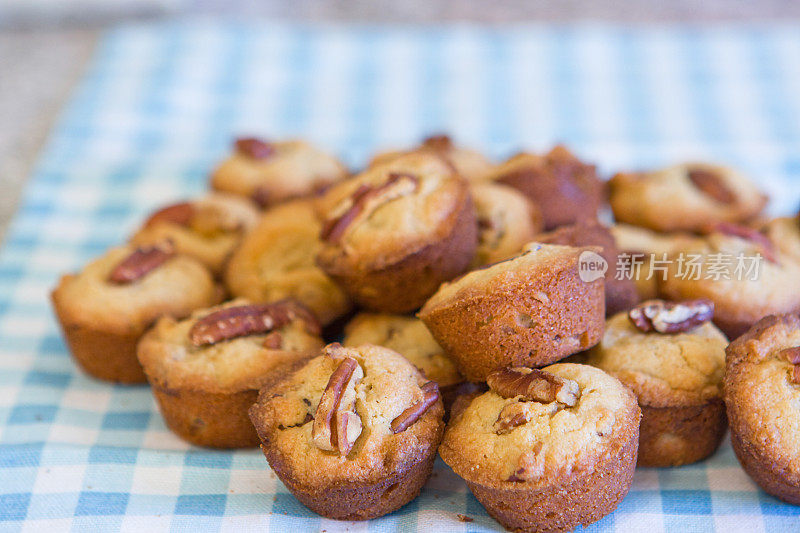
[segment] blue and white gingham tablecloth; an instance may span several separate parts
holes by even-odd
[[[73,366],[50,311],[47,296],[59,273],[73,270],[127,236],[144,214],[160,204],[204,191],[209,168],[228,151],[231,137],[239,133],[307,137],[342,155],[356,169],[376,148],[410,144],[429,132],[452,131],[459,141],[501,158],[523,147],[542,149],[563,140],[606,172],[700,157],[730,163],[751,174],[773,197],[773,213],[794,212],[800,198],[800,26],[699,29],[576,27],[521,27],[500,32],[464,27],[418,30],[200,23],[122,27],[108,34],[47,143],[0,254],[0,531],[319,530],[500,530],[462,483],[441,461],[420,497],[396,513],[368,523],[340,523],[319,518],[297,502],[270,471],[260,451],[217,452],[187,446],[166,430],[147,387],[113,386],[87,378]],[[632,490],[615,513],[589,528],[594,531],[800,531],[800,511],[759,491],[740,468],[727,441],[710,460],[678,469],[638,469]],[[474,522],[459,522],[457,513],[473,518]]]

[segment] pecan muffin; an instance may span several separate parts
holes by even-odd
[[[698,239],[670,254],[663,278],[658,280],[660,294],[671,300],[706,298],[715,304],[714,322],[731,340],[742,334],[765,315],[792,312],[800,307],[800,264],[776,245],[767,234],[748,227],[722,223],[702,239]]]
[[[585,362],[601,369],[618,379],[636,395],[642,412],[638,460],[640,466],[666,467],[691,463],[704,459],[716,450],[727,428],[724,405],[722,399],[722,379],[724,374],[727,339],[710,321],[713,315],[713,303],[701,300],[676,303],[652,300],[643,303],[628,312],[618,313],[607,321],[603,340],[586,354]]]
[[[616,269],[618,264],[619,252],[614,238],[610,231],[596,220],[584,220],[568,226],[563,226],[551,232],[538,235],[534,240],[541,243],[566,245],[571,246],[596,246],[601,248],[600,255],[609,266],[604,279],[605,289],[606,315],[612,315],[620,311],[629,309],[637,303],[639,299],[636,286],[632,279],[625,276],[617,276]]]
[[[136,357],[136,345],[143,333],[161,316],[186,317],[195,309],[216,304],[220,298],[220,292],[208,270],[196,260],[188,256],[176,254],[172,246],[166,242],[155,246],[137,248],[131,245],[114,248],[90,263],[80,273],[63,275],[51,295],[52,304],[72,356],[85,372],[99,379],[123,383],[142,383],[147,380]]]
[[[497,183],[485,182],[471,184],[471,192],[476,211],[478,226],[478,246],[473,265],[478,266],[490,264],[507,259],[519,253],[523,246],[534,239],[535,235],[543,229],[543,222],[540,210],[534,203],[515,189]]]
[[[456,175],[444,160],[431,152],[419,152],[403,156],[373,168],[331,189],[320,202],[325,220],[321,234],[324,245],[318,256],[319,265],[349,293],[355,302],[370,310],[403,313],[419,308],[441,283],[462,273],[470,264],[477,246],[477,224],[467,182]]]
[[[346,295],[316,264],[316,256],[322,245],[319,236],[321,225],[316,217],[312,201],[305,199],[292,201],[268,210],[263,216],[257,227],[246,236],[230,259],[225,276],[226,285],[233,295],[255,302],[270,302],[288,298],[297,299],[312,310],[324,326],[349,312],[351,305]]]
[[[172,242],[178,252],[193,257],[202,263],[217,276],[221,275],[228,259],[245,234],[255,226],[259,218],[259,212],[251,201],[237,196],[223,193],[213,193],[199,199],[170,205],[155,211],[132,237],[131,242],[137,245],[151,245],[168,240]]]
[[[298,140],[271,142],[256,138],[240,138],[235,141],[233,154],[223,162],[212,174],[210,184],[213,189],[248,197],[263,207],[276,204],[292,198],[309,195],[320,192],[348,175],[347,169],[335,158],[304,141]]]
[[[347,520],[365,520],[378,517],[398,509],[415,498],[430,475],[438,446],[444,430],[443,409],[436,384],[426,379],[402,356],[386,348],[370,345],[349,349],[335,343],[324,348],[323,353],[292,374],[262,389],[258,401],[250,410],[250,416],[262,442],[262,450],[275,473],[300,502],[324,517]]]
[[[712,224],[720,222],[743,222],[758,215],[767,202],[767,198],[745,176],[730,168],[704,163],[687,163],[645,173],[621,173],[613,176],[609,182],[610,201],[615,217],[618,221],[646,227],[658,231],[699,231]]]
[[[584,163],[574,156],[566,147],[558,145],[545,155],[522,153],[514,156],[494,169],[487,179],[508,185],[520,191],[537,204],[542,213],[545,229],[549,230],[561,225],[571,224],[586,218],[595,218],[603,200],[604,188],[603,182],[598,178],[595,166]]]
[[[578,271],[580,256],[591,249],[533,243],[518,257],[464,275],[459,279],[443,285],[421,310],[419,315],[437,341],[455,361],[460,372],[470,381],[484,381],[491,371],[508,366],[543,366],[588,348],[599,342],[604,326],[604,291],[602,277],[587,282],[582,280]]]
[[[798,424],[797,407],[800,402],[800,318],[793,314],[766,316],[747,332],[728,346],[726,353],[726,369],[724,381],[724,398],[731,429],[731,440],[734,451],[745,472],[766,492],[794,505],[800,505],[800,450],[797,445],[800,440],[800,428]]]
[[[426,378],[436,382],[442,395],[446,413],[457,396],[475,390],[470,384],[466,383],[453,362],[435,340],[425,325],[418,319],[410,316],[370,313],[359,313],[347,324],[343,341],[344,346],[358,346],[364,344],[373,344],[388,348],[401,354],[413,364]]]
[[[470,181],[481,180],[489,174],[493,167],[492,163],[482,154],[476,151],[456,146],[448,135],[434,135],[424,139],[419,146],[410,150],[381,152],[375,155],[369,164],[370,168],[386,163],[400,156],[419,151],[430,151],[434,152],[449,162],[460,176]]]
[[[640,410],[632,393],[617,380],[600,370],[586,365],[559,363],[540,370],[521,367],[497,370],[488,376],[489,391],[477,397],[454,415],[446,430],[439,452],[442,458],[467,484],[474,495],[494,518],[508,529],[527,532],[572,530],[580,524],[585,526],[612,512],[627,493],[632,482],[636,462],[639,433]]]
[[[243,300],[236,300],[219,306],[194,312],[190,318],[180,321],[167,317],[160,319],[152,329],[142,337],[138,347],[138,355],[167,426],[179,437],[196,445],[221,448],[256,446],[259,440],[248,417],[248,410],[258,398],[258,391],[273,374],[284,372],[318,354],[324,344],[320,336],[320,326],[311,312],[297,301],[285,300],[268,304],[250,304]]]
[[[610,227],[610,231],[614,238],[620,253],[618,265],[620,275],[635,282],[639,301],[657,298],[658,294],[659,263],[671,254],[691,244],[696,237],[687,233],[659,233],[637,226],[617,223]]]

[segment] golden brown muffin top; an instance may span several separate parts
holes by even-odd
[[[149,378],[165,388],[189,387],[207,392],[232,392],[251,389],[258,389],[271,372],[300,359],[315,355],[324,344],[320,336],[320,326],[312,313],[298,302],[289,300],[268,304],[251,304],[241,298],[222,305],[194,312],[190,318],[179,321],[167,317],[160,319],[138,344],[138,356]]]
[[[250,231],[258,222],[260,215],[254,203],[239,196],[223,193],[211,193],[203,197],[189,201],[168,205],[154,212],[137,232],[131,238],[132,243],[140,245],[149,245],[170,240],[178,251],[196,258],[215,272],[220,272],[225,262],[244,234]]]
[[[319,236],[321,226],[315,215],[312,200],[295,200],[268,210],[263,216],[257,227],[246,236],[230,259],[225,277],[226,283],[233,294],[257,302],[268,302],[288,298],[297,298],[312,310],[324,325],[350,310],[350,302],[341,289],[317,266],[316,256],[322,245]]]
[[[282,469],[290,471],[293,480],[301,485],[324,486],[344,481],[369,483],[406,470],[437,446],[443,429],[443,408],[434,384],[425,379],[411,363],[399,354],[387,348],[371,345],[347,348],[335,343],[324,348],[322,355],[311,360],[303,367],[286,378],[262,390],[258,401],[249,412],[271,462],[280,461]]]
[[[372,344],[386,347],[401,354],[407,359],[429,379],[436,382],[441,388],[460,383],[464,381],[453,362],[444,352],[421,320],[409,316],[373,313],[360,313],[347,324],[343,341],[344,346],[358,346],[364,344]]]
[[[474,399],[449,422],[439,453],[456,473],[469,481],[497,487],[523,482],[532,489],[551,486],[573,475],[590,474],[598,463],[617,451],[620,440],[628,438],[638,427],[640,412],[634,397],[617,379],[594,367],[569,363],[559,363],[539,370],[523,368],[497,371],[488,377],[490,390]]]
[[[434,153],[425,151],[408,154],[368,170],[330,189],[319,203],[324,222],[321,236],[325,244],[319,258],[329,264],[339,261],[355,264],[357,268],[382,268],[445,238],[452,230],[456,215],[470,199],[467,183],[457,176],[450,165]]]
[[[691,162],[671,166],[653,171],[636,173],[619,173],[609,180],[610,199],[616,218],[621,221],[644,226],[658,231],[701,230],[708,224],[719,221],[737,222],[746,220],[758,214],[766,204],[767,198],[748,178],[731,168],[707,163]]]
[[[212,305],[219,301],[219,291],[209,271],[196,260],[185,255],[177,254],[166,243],[150,247],[138,247],[127,245],[113,248],[87,265],[77,274],[63,276],[53,294],[61,310],[61,314],[88,327],[104,329],[120,334],[142,331],[161,315],[188,316],[192,310]],[[115,276],[121,281],[112,281]]]
[[[754,446],[765,462],[774,464],[776,470],[782,471],[796,483],[800,483],[800,454],[796,445],[800,440],[800,418],[797,413],[800,399],[800,320],[796,314],[766,316],[744,335],[731,343],[727,350],[727,364],[724,387],[730,425],[749,446]]]
[[[486,265],[507,259],[515,255],[543,229],[542,215],[538,207],[524,195],[515,189],[501,184],[488,182],[471,183],[471,192],[476,211],[479,231],[479,241],[475,261],[475,265]]]
[[[347,170],[337,159],[303,140],[291,140],[272,142],[255,138],[237,139],[234,145],[234,151],[214,172],[211,178],[211,185],[214,189],[250,197],[262,206],[270,205],[294,197],[306,195],[321,189],[347,176]]]
[[[711,399],[721,397],[721,387],[725,361],[726,337],[709,320],[684,332],[672,333],[661,333],[654,330],[644,332],[633,324],[627,312],[621,312],[607,320],[605,332],[601,342],[590,350],[585,359],[586,363],[599,368],[616,377],[637,395],[640,405],[652,407],[671,407],[703,404]]]
[[[630,253],[645,254],[645,259],[650,259],[649,254],[655,254],[657,259],[661,258],[664,253],[670,253],[675,250],[689,245],[696,236],[686,233],[661,233],[638,226],[621,223],[617,223],[609,227],[620,251]]]
[[[493,164],[481,153],[455,145],[450,137],[446,135],[435,135],[424,139],[419,146],[410,150],[396,150],[381,152],[374,155],[368,166],[370,168],[390,161],[403,155],[418,151],[433,151],[448,161],[460,176],[470,181],[476,181],[484,179],[493,170]]]

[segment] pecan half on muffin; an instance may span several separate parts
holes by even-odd
[[[471,191],[476,211],[478,226],[478,246],[473,265],[478,266],[490,264],[504,260],[518,254],[527,243],[534,240],[534,236],[543,229],[542,215],[538,207],[525,196],[515,189],[496,183],[484,182],[471,184]]]
[[[493,168],[493,164],[482,154],[476,151],[457,146],[448,135],[439,134],[426,137],[419,146],[410,150],[399,150],[380,152],[373,157],[369,164],[369,168],[389,162],[398,157],[419,151],[432,151],[448,161],[459,175],[470,181],[480,180],[486,177]]]
[[[386,348],[370,345],[349,349],[335,343],[323,348],[323,353],[292,374],[264,388],[249,413],[262,442],[262,449],[273,470],[300,502],[324,517],[346,520],[365,520],[378,517],[398,509],[415,498],[431,473],[433,463],[444,429],[442,403],[435,383],[427,380],[402,356]]]
[[[494,518],[507,528],[516,531],[568,531],[594,522],[613,511],[629,490],[635,469],[639,436],[640,411],[633,394],[616,379],[600,370],[586,365],[560,363],[540,370],[522,367],[497,370],[488,376],[489,391],[475,398],[462,409],[456,412],[448,425],[439,452],[442,458],[467,484],[474,495]]]
[[[722,389],[727,339],[710,321],[713,315],[713,304],[708,301],[665,302],[659,299],[642,303],[628,312],[619,313],[608,320],[603,338],[600,343],[588,352],[585,362],[601,369],[618,379],[636,394],[642,413],[638,461],[639,466],[665,467],[692,463],[706,458],[716,450],[727,428]]]
[[[257,224],[260,215],[254,204],[249,200],[233,195],[221,193],[213,193],[199,199],[169,205],[158,210],[151,215],[144,224],[129,240],[135,245],[151,245],[168,240],[172,242],[178,252],[193,257],[202,263],[217,276],[221,275],[229,257],[240,242],[243,236]]]
[[[557,145],[549,152],[543,155],[524,153],[516,155],[494,169],[488,179],[513,187],[524,194],[539,206],[543,216],[545,228],[549,230],[587,218],[595,218],[603,200],[603,182],[599,179],[594,165],[584,163],[572,154],[565,146]]]
[[[304,141],[296,140],[272,142],[257,138],[238,138],[234,144],[234,151],[213,173],[210,184],[213,189],[248,197],[263,207],[280,203],[289,199],[318,193],[348,175],[347,169],[337,159]]]
[[[433,337],[422,321],[413,317],[398,315],[371,313],[359,313],[345,326],[344,346],[358,346],[364,344],[373,344],[388,348],[404,356],[427,378],[437,383],[447,412],[457,396],[477,390],[475,386],[465,381],[457,369],[455,364]]]
[[[686,163],[648,172],[636,173],[619,173],[609,180],[610,202],[616,219],[622,222],[642,226],[659,231],[699,231],[711,224],[722,222],[743,222],[756,216],[766,204],[768,198],[759,191],[749,179],[731,168],[704,163]]]
[[[792,312],[800,307],[800,264],[775,244],[770,236],[752,228],[725,223],[716,226],[708,235],[674,251],[669,257],[662,279],[658,279],[660,295],[674,301],[703,298],[711,300],[715,304],[714,323],[731,339],[738,337],[764,316]]]
[[[221,293],[208,270],[192,257],[176,254],[169,242],[139,248],[129,245],[114,248],[90,263],[80,273],[63,275],[50,297],[65,338],[73,357],[86,373],[100,379],[123,383],[142,383],[147,380],[136,357],[136,345],[143,333],[161,316],[186,317],[195,309],[217,304]]]
[[[419,312],[419,316],[439,343],[455,361],[460,372],[470,381],[482,382],[493,370],[509,366],[544,366],[590,347],[599,341],[603,332],[605,311],[603,279],[583,281],[579,274],[580,255],[592,249],[533,243],[518,257],[467,274],[455,281],[444,284]]]
[[[277,373],[285,372],[318,353],[324,344],[320,336],[320,326],[311,312],[297,301],[285,300],[268,304],[251,304],[243,300],[236,300],[225,304],[195,312],[190,318],[180,321],[163,317],[141,340],[138,347],[138,355],[167,426],[182,439],[197,445],[221,448],[256,446],[260,442],[248,417],[248,410],[257,399],[259,389]]]
[[[608,229],[596,220],[584,220],[572,225],[561,227],[549,233],[537,235],[534,240],[541,243],[566,245],[571,246],[596,246],[601,248],[599,255],[606,261],[608,268],[605,278],[605,290],[606,314],[611,315],[631,308],[639,301],[637,289],[632,279],[624,276],[617,276],[615,272],[618,262],[619,254],[614,237]]]
[[[800,426],[798,422],[798,406],[800,402],[800,318],[794,314],[766,316],[744,335],[731,343],[727,349],[727,362],[724,383],[724,397],[731,429],[731,439],[734,451],[745,472],[766,492],[794,505],[800,505],[800,449],[797,445],[800,440]]]
[[[420,307],[442,282],[454,278],[466,269],[474,256],[477,244],[477,224],[467,182],[454,173],[450,165],[433,153],[421,152],[403,156],[373,168],[331,189],[321,200],[320,205],[325,220],[321,235],[324,245],[318,256],[319,265],[349,293],[355,302],[370,310],[399,313],[409,312]]]
[[[298,299],[313,311],[323,325],[327,325],[348,312],[351,307],[349,299],[336,283],[322,271],[316,263],[316,256],[322,245],[319,235],[322,226],[318,220],[311,199],[293,201],[270,209],[265,213],[257,226],[243,240],[230,259],[225,276],[226,286],[235,297],[242,297],[254,302],[270,302],[288,298]]]

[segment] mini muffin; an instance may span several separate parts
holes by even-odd
[[[637,226],[617,223],[610,227],[610,231],[614,238],[620,253],[618,266],[622,269],[620,273],[627,279],[631,279],[635,283],[640,301],[657,298],[658,294],[658,279],[661,274],[659,266],[662,261],[667,259],[670,254],[692,243],[697,237],[686,233],[671,233],[667,234],[659,233]]]
[[[404,151],[391,151],[381,152],[375,155],[369,164],[370,168],[386,163],[400,156],[417,151],[432,151],[448,161],[459,175],[470,181],[475,181],[483,179],[491,172],[493,165],[484,155],[476,151],[456,146],[448,135],[435,135],[424,139],[419,147]]]
[[[322,191],[335,182],[345,178],[348,174],[347,170],[340,161],[306,142],[298,140],[275,142],[269,142],[256,138],[240,138],[235,141],[233,154],[223,162],[214,172],[211,178],[211,187],[216,190],[248,197],[263,207],[276,204],[292,198],[310,195]]]
[[[196,260],[184,255],[178,255],[169,244],[163,243],[156,246],[139,248],[129,245],[113,248],[101,257],[88,264],[81,272],[62,276],[51,296],[53,307],[72,355],[85,372],[99,379],[123,383],[142,383],[147,380],[136,357],[136,345],[143,333],[161,316],[186,317],[195,309],[217,304],[221,294],[208,270]]]
[[[668,467],[696,462],[714,453],[724,435],[727,426],[722,394],[722,379],[724,374],[727,339],[710,321],[713,314],[713,303],[701,300],[676,303],[652,300],[643,303],[628,312],[619,313],[608,320],[603,338],[586,356],[585,362],[601,369],[617,378],[637,396],[642,413],[638,460],[639,466]]]
[[[178,252],[193,257],[202,263],[217,276],[221,275],[228,259],[245,234],[255,226],[259,218],[259,212],[251,201],[234,195],[219,193],[212,193],[201,199],[169,205],[153,213],[138,232],[131,239],[131,243],[138,245],[151,245],[168,240],[172,242]]]
[[[745,472],[765,491],[791,504],[800,505],[800,449],[797,444],[800,440],[800,427],[797,407],[800,403],[800,318],[793,314],[766,316],[744,335],[731,343],[727,349],[726,370],[724,382],[724,398],[731,429],[731,439],[734,451]]]
[[[167,317],[160,319],[152,329],[142,337],[138,347],[138,355],[167,426],[181,438],[196,445],[221,448],[256,446],[260,442],[248,417],[248,410],[258,398],[258,390],[276,373],[285,372],[317,354],[324,344],[320,336],[320,326],[311,312],[300,303],[292,300],[285,300],[269,304],[250,304],[243,300],[236,300],[219,306],[197,311],[190,318],[179,321]]]
[[[759,191],[749,179],[731,168],[704,163],[687,163],[645,173],[619,173],[609,181],[610,201],[615,217],[618,221],[646,227],[658,231],[699,231],[712,224],[723,222],[743,222],[758,215],[767,202],[767,197]]]
[[[543,243],[576,246],[596,246],[601,248],[600,255],[606,262],[608,266],[605,276],[605,290],[606,314],[611,315],[631,308],[639,301],[637,289],[634,281],[626,276],[617,275],[617,267],[619,263],[619,252],[614,238],[609,229],[592,219],[581,221],[573,225],[563,226],[552,232],[538,235],[534,240]]]
[[[558,226],[575,223],[579,220],[596,218],[598,210],[603,200],[603,184],[598,177],[595,166],[584,163],[574,156],[566,147],[558,145],[545,155],[522,153],[514,156],[494,169],[490,174],[488,179],[510,186],[520,191],[537,204],[542,213],[545,229],[550,230]]]
[[[579,274],[580,256],[592,249],[531,243],[521,255],[481,270],[470,272],[457,280],[443,285],[421,310],[419,315],[437,341],[455,361],[460,372],[470,381],[484,381],[493,370],[510,366],[543,366],[593,346],[600,340],[604,326],[604,290],[602,277],[584,282]]]
[[[751,228],[729,224],[720,224],[711,233],[672,253],[666,265],[664,279],[659,279],[659,290],[664,298],[676,301],[703,298],[711,300],[715,306],[714,323],[730,338],[737,338],[765,315],[792,312],[800,307],[800,264],[777,247],[768,235]]]
[[[525,196],[513,188],[495,183],[471,183],[471,191],[476,210],[479,234],[477,253],[472,265],[478,266],[495,263],[509,258],[519,253],[525,244],[533,240],[534,236],[543,229],[543,221],[539,208]]]
[[[262,450],[275,473],[298,500],[313,511],[325,517],[344,520],[367,520],[392,512],[414,499],[429,477],[444,429],[442,404],[436,384],[428,380],[406,359],[389,349],[372,345],[349,349],[335,343],[323,348],[323,354],[290,375],[262,389],[258,401],[250,410],[250,416],[262,442]]]
[[[639,433],[640,410],[632,393],[616,379],[600,370],[586,365],[561,363],[540,370],[522,367],[498,370],[488,376],[489,391],[477,397],[452,417],[439,450],[442,458],[467,484],[474,495],[494,518],[507,529],[527,532],[566,531],[595,522],[614,510],[630,489],[636,462]]]
[[[454,363],[434,339],[424,324],[419,319],[407,316],[371,313],[359,313],[347,324],[343,341],[345,346],[358,346],[364,344],[372,344],[382,346],[398,352],[411,362],[426,378],[436,382],[440,389],[446,412],[458,395],[473,390],[464,381]]]
[[[324,245],[318,256],[319,265],[363,307],[376,311],[403,313],[417,309],[434,293],[442,282],[452,279],[464,271],[473,259],[477,244],[477,224],[467,182],[454,173],[450,165],[432,152],[419,152],[403,156],[373,168],[331,189],[320,202],[325,220],[321,234]]]
[[[225,276],[227,287],[233,295],[255,302],[271,302],[287,298],[297,299],[312,310],[324,326],[349,312],[351,306],[346,294],[316,265],[316,256],[322,245],[319,236],[321,225],[316,217],[311,199],[293,201],[270,209],[263,216],[257,227],[246,236],[230,259]]]

